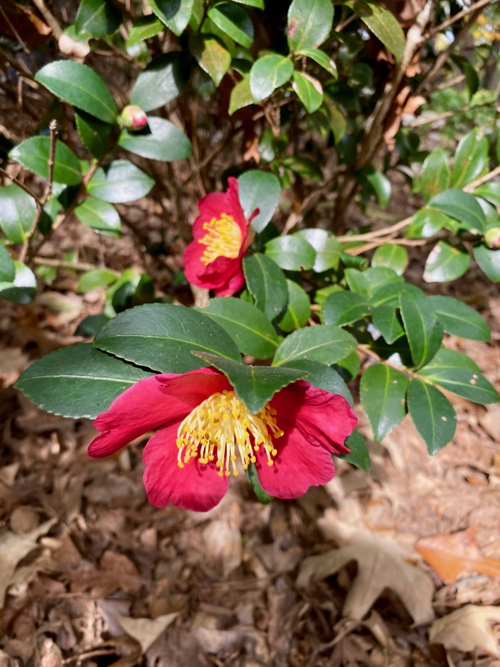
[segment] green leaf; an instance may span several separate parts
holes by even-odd
[[[432,309],[431,305],[425,297],[415,296],[408,292],[401,292],[400,297],[400,307],[405,329],[407,335],[413,361],[416,368],[423,366],[431,360],[439,348],[443,337],[443,328]]]
[[[118,28],[122,20],[121,12],[108,0],[82,0],[78,9],[74,25],[76,32],[84,35],[88,35],[95,38],[102,39],[114,33]]]
[[[251,48],[254,36],[254,29],[251,19],[245,10],[231,2],[220,2],[210,8],[207,13],[209,17],[219,29],[229,36],[237,43],[246,48]]]
[[[286,270],[293,270],[297,271],[310,269],[314,266],[316,252],[313,247],[305,240],[297,236],[281,236],[273,239],[266,244],[265,250],[265,254],[278,264],[279,267]]]
[[[486,223],[485,215],[476,198],[472,195],[457,189],[450,189],[442,192],[435,196],[428,204],[462,223],[461,226],[470,231],[475,230],[484,231]]]
[[[84,200],[84,202],[75,209],[75,216],[85,225],[101,232],[113,232],[116,236],[116,232],[120,231],[121,227],[120,218],[118,213],[112,205],[103,201],[91,197]]]
[[[95,158],[100,158],[107,150],[110,146],[111,139],[115,131],[115,127],[97,119],[83,111],[75,111],[75,119],[78,132],[85,146]]]
[[[296,54],[298,55],[305,56],[309,58],[315,62],[319,65],[334,77],[337,78],[338,74],[337,68],[333,60],[330,58],[328,54],[323,51],[316,48],[305,48]]]
[[[393,14],[378,3],[371,0],[356,0],[344,3],[351,7],[356,14],[388,49],[395,56],[397,63],[401,62],[406,43],[406,39],[403,31],[397,19]]]
[[[308,48],[315,48],[321,45],[329,35],[332,28],[333,20],[333,6],[331,0],[293,0],[288,10],[287,33],[289,47],[295,51],[301,51]]]
[[[500,182],[490,182],[482,185],[475,189],[473,192],[474,195],[485,199],[496,206],[500,206]]]
[[[366,298],[354,292],[341,291],[331,294],[327,299],[323,307],[322,316],[324,323],[328,325],[335,325],[340,326],[352,323],[364,318],[371,313],[372,308]]]
[[[279,87],[284,84],[291,78],[294,69],[292,61],[288,58],[276,53],[270,53],[259,58],[253,63],[250,73],[250,88],[254,102],[258,102],[268,97]]]
[[[402,282],[392,282],[382,285],[373,290],[370,300],[372,306],[377,307],[384,305],[399,307],[399,302],[400,294],[407,293],[413,294],[416,298],[420,297],[424,297],[424,293],[420,289],[413,285]]]
[[[6,299],[15,303],[24,305],[33,301],[36,296],[37,285],[35,276],[29,267],[19,261],[14,261],[15,275],[13,281],[0,282],[0,297]]]
[[[408,252],[403,246],[389,243],[380,246],[376,249],[372,258],[372,267],[386,267],[394,270],[400,276],[404,274],[408,264]]]
[[[357,294],[366,298],[369,298],[370,292],[370,286],[366,276],[365,276],[363,272],[359,271],[356,269],[349,268],[345,270],[345,278],[348,285],[351,291]]]
[[[500,250],[493,250],[482,244],[474,247],[473,251],[475,259],[480,268],[492,282],[500,282]]]
[[[432,250],[427,259],[425,266],[423,277],[426,282],[446,282],[454,280],[463,275],[469,267],[470,261],[470,257],[466,249],[461,245],[453,246],[445,241],[440,241]]]
[[[133,132],[123,129],[118,142],[121,147],[142,157],[169,162],[184,159],[190,156],[192,152],[191,142],[185,134],[169,121],[158,117],[149,117],[148,126],[139,132]]]
[[[87,66],[73,61],[62,60],[50,63],[41,68],[35,76],[35,80],[44,86],[56,96],[95,117],[107,123],[114,124],[116,120],[117,110],[114,100],[100,76]]]
[[[97,350],[89,344],[80,344],[55,351],[32,364],[20,377],[15,386],[42,409],[52,413],[74,418],[94,418],[106,410],[116,398],[135,383],[152,375],[152,374]]]
[[[345,444],[351,451],[350,454],[342,455],[334,455],[335,458],[340,458],[357,467],[367,472],[370,470],[371,464],[370,455],[363,436],[355,429],[350,436],[346,439]]]
[[[257,232],[262,232],[271,219],[279,203],[281,192],[280,182],[277,176],[273,174],[258,170],[251,170],[244,173],[238,177],[239,193],[240,202],[247,219],[258,207],[259,213],[252,221],[252,228]]]
[[[433,236],[444,227],[446,227],[450,219],[447,215],[440,211],[429,207],[425,207],[416,212],[413,216],[412,221],[408,227],[405,234],[406,238],[428,238]]]
[[[353,379],[358,375],[360,368],[361,364],[361,360],[359,355],[356,350],[337,362],[334,366],[335,370],[339,372],[346,381],[349,381]]]
[[[303,359],[297,359],[285,365],[284,367],[298,369],[310,373],[305,379],[313,386],[333,394],[339,395],[346,399],[350,406],[354,409],[354,402],[350,391],[340,374],[331,367],[320,362]]]
[[[292,86],[295,92],[304,106],[308,113],[313,113],[319,109],[323,101],[323,90],[320,82],[308,74],[297,71],[293,71],[293,82]]]
[[[150,176],[127,160],[114,160],[109,166],[106,172],[103,168],[98,168],[91,179],[87,187],[88,192],[94,197],[110,203],[124,203],[137,200],[149,193],[155,183]]]
[[[98,333],[94,342],[95,347],[141,366],[160,372],[184,373],[207,365],[196,359],[191,353],[195,350],[217,354],[223,357],[240,361],[240,356],[236,346],[231,337],[206,315],[185,307],[166,304],[149,304],[124,311],[112,320]]]
[[[481,374],[478,366],[468,357],[462,353],[442,348],[433,359],[431,363],[420,369],[419,374],[438,384],[449,391],[468,400],[482,404],[493,403],[499,400],[498,393],[488,380]]]
[[[172,51],[161,55],[150,62],[146,68],[138,76],[132,92],[130,103],[139,106],[143,111],[148,112],[163,106],[178,97],[188,82],[191,68],[189,58],[182,51]]]
[[[14,281],[15,275],[15,267],[14,262],[9,252],[4,246],[0,245],[0,283],[6,283],[4,282],[10,283]]]
[[[250,78],[246,76],[234,86],[231,91],[228,111],[229,115],[233,115],[236,111],[253,103],[253,98],[250,87]]]
[[[270,321],[274,320],[283,311],[286,306],[288,298],[288,291],[286,279],[282,271],[273,260],[259,253],[257,253],[249,257],[244,258],[243,265],[247,287],[250,292],[255,299],[257,307],[264,312]]]
[[[444,395],[436,388],[419,380],[412,380],[409,386],[407,399],[409,412],[418,431],[422,437],[430,454],[435,455],[453,438],[456,427],[456,415],[452,405]]]
[[[278,346],[278,338],[274,328],[264,313],[256,307],[242,300],[231,297],[212,298],[208,306],[198,311],[209,317],[228,333],[234,341],[242,354],[249,355],[259,359],[266,359],[272,357]]]
[[[339,327],[328,325],[318,325],[294,331],[281,343],[276,352],[273,363],[274,366],[282,366],[298,359],[306,359],[330,365],[344,358],[357,347],[357,343],[354,337]]]
[[[189,23],[194,4],[194,0],[147,0],[155,15],[173,32],[178,36],[182,34]]]
[[[258,475],[257,469],[252,462],[245,471],[246,476],[253,489],[256,496],[259,502],[266,505],[273,501],[274,498],[262,489]]]
[[[282,164],[290,169],[302,177],[317,182],[322,182],[324,177],[321,169],[317,163],[308,158],[296,156],[295,155],[286,157],[282,160]]]
[[[386,208],[390,201],[392,190],[390,181],[382,172],[378,171],[371,167],[368,167],[356,173],[362,184],[364,180],[367,181],[369,190],[372,190],[376,197],[378,205],[384,208]]]
[[[476,179],[483,171],[486,166],[488,158],[488,143],[485,137],[478,137],[479,128],[475,128],[461,139],[456,152],[451,181],[452,187],[456,188],[460,188]]]
[[[33,224],[37,210],[35,200],[25,190],[14,184],[0,187],[0,227],[9,241],[13,243],[23,243]]]
[[[155,36],[164,31],[164,24],[153,14],[150,15],[139,17],[135,22],[126,41],[126,46],[130,47],[140,42]]]
[[[306,325],[311,314],[311,310],[309,298],[306,292],[295,282],[287,280],[288,290],[288,304],[286,312],[278,322],[279,327],[286,332],[290,332],[300,328]]]
[[[247,408],[254,414],[259,412],[274,395],[278,391],[291,383],[308,376],[308,371],[289,368],[277,368],[265,366],[250,366],[214,355],[195,351],[196,356],[201,358],[225,374],[234,388],[237,397],[244,402]]]
[[[406,392],[408,385],[408,377],[401,372],[384,364],[375,364],[366,368],[361,377],[360,392],[361,404],[370,422],[372,428],[375,441],[379,442],[387,435],[400,423],[406,414],[405,401]]]
[[[12,149],[9,154],[10,158],[15,160],[34,173],[48,180],[49,170],[48,166],[50,151],[50,137],[35,136],[28,139]],[[70,185],[75,185],[80,183],[82,176],[79,160],[72,150],[60,141],[57,141],[55,150],[54,169],[54,182]]]
[[[373,310],[372,320],[373,324],[380,332],[386,342],[390,345],[405,334],[398,315],[398,311],[395,307],[387,305],[381,305]]]
[[[264,4],[264,0],[232,0],[235,2],[249,6],[261,9],[265,8]]]
[[[316,252],[315,262],[313,266],[313,271],[320,273],[332,269],[337,270],[339,265],[340,257],[340,251],[341,247],[336,238],[324,230],[316,228],[302,229],[294,235],[306,240],[313,247]]]
[[[209,34],[192,34],[189,38],[189,48],[191,53],[197,61],[199,65],[212,79],[215,85],[218,86],[231,65],[231,55],[224,46],[219,38]]]
[[[430,296],[428,299],[442,324],[445,332],[454,335],[471,340],[475,340],[487,342],[490,340],[491,336],[488,326],[481,316],[472,308],[468,306],[463,302],[451,297],[441,296]]]
[[[437,149],[429,154],[423,163],[423,167],[419,185],[423,197],[426,202],[439,193],[447,189],[450,184],[450,170],[445,153],[443,149]]]
[[[101,287],[110,285],[117,280],[117,274],[106,269],[95,269],[87,272],[80,278],[77,287],[77,292],[86,294],[85,293]]]

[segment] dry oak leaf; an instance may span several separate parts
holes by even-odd
[[[396,543],[366,531],[359,530],[348,535],[346,545],[323,554],[306,558],[302,563],[297,582],[298,587],[305,587],[311,578],[323,579],[337,572],[349,562],[356,561],[358,565],[358,572],[347,595],[342,612],[344,616],[357,620],[362,619],[386,587],[393,590],[401,600],[417,625],[427,623],[435,619],[431,603],[434,591],[434,586],[430,577],[416,567],[405,562],[404,555]]]
[[[500,560],[485,557],[479,549],[476,542],[477,526],[471,526],[466,530],[451,534],[438,534],[422,538],[416,542],[415,548],[445,583],[453,583],[459,579],[461,573],[471,571],[491,577],[500,577]]]
[[[446,616],[435,621],[429,629],[429,639],[431,643],[441,644],[448,649],[456,649],[466,652],[470,652],[480,648],[490,654],[498,657],[500,653],[499,646],[489,622],[494,621],[500,623],[500,608],[495,606],[483,606],[467,605]]]
[[[140,644],[143,655],[163,633],[168,626],[178,617],[180,612],[174,612],[157,617],[156,619],[140,618],[134,618],[118,615],[116,618],[123,629],[126,633]]]

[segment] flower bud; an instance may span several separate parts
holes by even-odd
[[[487,246],[492,249],[500,249],[500,227],[495,227],[487,230],[484,238]]]
[[[129,130],[139,130],[147,125],[148,121],[146,113],[137,105],[127,105],[122,111],[119,120],[121,126]]]

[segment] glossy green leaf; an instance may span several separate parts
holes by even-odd
[[[286,279],[282,271],[274,261],[267,256],[257,253],[244,259],[243,264],[246,282],[249,291],[255,299],[257,307],[266,314],[267,318],[271,321],[281,314],[287,305],[288,295],[288,291]]]
[[[333,20],[333,6],[331,0],[293,0],[288,11],[287,34],[289,47],[295,51],[301,51],[308,48],[315,48],[321,45],[329,35],[332,28]]]
[[[99,75],[90,68],[83,64],[68,60],[62,60],[50,63],[41,68],[35,76],[35,80],[44,86],[56,96],[95,117],[105,122],[115,124],[117,113],[116,105],[108,89]]]
[[[496,206],[500,206],[500,182],[490,182],[482,185],[475,189],[473,192],[474,195],[485,199]]]
[[[393,343],[405,333],[398,314],[398,310],[393,306],[385,305],[381,305],[373,310],[372,319],[373,324],[380,332],[384,339],[389,345]]]
[[[306,325],[311,314],[310,300],[306,292],[295,282],[287,280],[288,292],[288,303],[286,311],[282,318],[278,322],[280,329],[286,332],[290,332],[300,328]]]
[[[335,78],[338,78],[338,73],[337,68],[332,58],[331,60],[328,54],[321,50],[316,48],[305,48],[296,54],[298,55],[305,56],[309,58],[315,62],[319,65]]]
[[[366,472],[370,471],[371,463],[369,452],[365,441],[363,437],[356,428],[346,440],[345,445],[351,450],[350,454],[342,455],[334,455],[334,459],[338,458],[342,459]]]
[[[372,306],[377,307],[384,305],[395,306],[399,306],[399,300],[400,294],[405,293],[413,294],[416,298],[420,297],[424,297],[423,291],[413,285],[400,281],[402,282],[391,282],[380,286],[373,290],[370,299]]]
[[[323,101],[323,90],[320,82],[316,79],[306,73],[303,73],[299,71],[293,71],[293,82],[292,87],[308,113],[313,113],[319,109]]]
[[[106,202],[91,197],[84,200],[75,210],[76,217],[85,225],[98,231],[109,232],[117,232],[121,229],[120,217],[114,206]]]
[[[237,4],[241,4],[253,7],[260,9],[264,9],[265,8],[264,4],[264,0],[234,0],[232,1],[239,3]]]
[[[442,348],[436,355],[429,364],[419,370],[419,374],[424,376],[451,392],[468,400],[482,404],[493,403],[499,400],[498,393],[492,385],[481,373],[479,368],[474,361],[462,353]]]
[[[185,134],[169,121],[158,117],[149,117],[148,126],[139,132],[133,132],[123,129],[118,142],[121,147],[142,157],[169,162],[184,159],[190,156],[192,152],[191,142]]]
[[[488,326],[482,317],[472,308],[455,298],[444,296],[430,296],[428,299],[442,324],[445,332],[457,336],[468,339],[489,342],[491,335]]]
[[[118,28],[122,20],[122,16],[119,10],[113,3],[108,0],[82,0],[78,9],[74,25],[76,32],[96,38],[102,39],[113,34]]]
[[[37,285],[35,276],[29,267],[19,261],[14,261],[15,275],[13,281],[0,282],[0,297],[15,303],[24,305],[33,301],[36,296]]]
[[[423,163],[423,167],[419,185],[423,197],[426,202],[439,193],[447,189],[450,184],[450,170],[444,149],[437,149],[429,154]]]
[[[206,361],[208,365],[213,366],[226,375],[233,387],[238,398],[243,401],[248,409],[254,414],[259,412],[273,396],[277,392],[291,383],[303,378],[307,379],[309,374],[306,370],[301,370],[289,368],[279,368],[264,366],[250,366],[211,354],[197,352],[194,354]]]
[[[339,395],[346,399],[350,406],[354,408],[354,403],[352,395],[347,385],[339,373],[335,371],[332,367],[319,362],[303,359],[296,359],[288,363],[282,368],[292,368],[307,371],[309,374],[305,379],[313,386],[333,394]]]
[[[455,433],[456,425],[456,415],[452,405],[440,391],[431,385],[415,379],[410,382],[407,396],[409,412],[418,431],[426,444],[428,452],[433,455],[439,452],[445,445],[451,441]]]
[[[253,489],[258,501],[262,504],[267,505],[275,499],[262,489],[255,464],[251,463],[244,472],[249,482]]]
[[[370,286],[368,281],[364,273],[356,269],[350,268],[345,270],[345,278],[349,287],[351,291],[357,294],[366,298],[369,298],[370,292]]]
[[[316,254],[314,249],[306,240],[294,235],[292,236],[281,236],[273,239],[266,244],[265,253],[270,258],[283,269],[288,270],[307,270],[312,268],[314,264]]]
[[[250,17],[245,10],[231,2],[219,2],[210,8],[207,13],[209,17],[219,29],[229,36],[238,44],[242,45],[243,47],[250,48],[253,42],[254,34],[254,28]]]
[[[24,190],[15,184],[0,187],[0,226],[3,232],[9,241],[13,243],[23,243],[33,224],[37,210],[35,200]]]
[[[456,188],[460,188],[476,179],[483,171],[486,166],[488,158],[488,143],[485,137],[479,136],[479,128],[475,128],[461,139],[458,145],[455,157],[451,180],[452,187]]]
[[[318,325],[298,330],[292,333],[281,343],[276,352],[273,363],[274,366],[282,366],[298,359],[306,359],[330,365],[344,358],[356,348],[357,344],[355,338],[339,327],[328,325]]]
[[[261,232],[267,225],[271,219],[279,203],[281,192],[280,182],[277,176],[273,174],[259,170],[251,170],[244,173],[238,177],[239,193],[240,202],[242,206],[244,213],[247,218],[258,208],[259,212],[252,221],[252,228],[257,232]]]
[[[264,99],[270,95],[279,87],[284,84],[291,78],[294,69],[292,61],[288,58],[280,54],[271,53],[258,58],[253,64],[250,73],[250,88],[254,102],[258,102]]]
[[[359,178],[360,176],[362,184],[365,179],[369,185],[369,189],[372,190],[376,197],[378,205],[384,208],[386,208],[390,201],[392,192],[391,184],[388,178],[380,171],[370,168],[366,168],[357,174]]]
[[[77,291],[84,294],[88,292],[101,287],[110,285],[117,280],[117,273],[104,269],[94,269],[83,274],[78,283],[77,287]]]
[[[14,262],[9,252],[4,246],[0,245],[0,283],[10,283],[14,281],[15,275],[15,267]]]
[[[432,250],[427,259],[425,266],[423,277],[426,282],[446,282],[454,280],[463,275],[469,267],[470,263],[470,257],[466,249],[461,245],[452,246],[445,241],[440,241]]]
[[[348,129],[347,121],[344,114],[338,106],[334,105],[325,97],[323,105],[328,121],[336,145],[338,145],[346,134]]]
[[[372,308],[366,298],[354,292],[341,291],[331,294],[327,299],[323,307],[322,316],[323,322],[328,325],[335,325],[340,326],[352,323],[364,318],[371,313]]]
[[[371,0],[352,0],[346,3],[378,38],[389,50],[395,56],[397,63],[401,62],[406,43],[406,38],[399,22],[393,14],[379,3]]]
[[[302,177],[315,182],[323,182],[323,173],[319,165],[311,159],[294,155],[292,156],[285,157],[282,162],[285,167],[287,167]]]
[[[212,79],[215,85],[218,86],[231,65],[231,55],[219,38],[209,34],[192,34],[189,38],[189,48],[191,53],[197,61],[199,65]]]
[[[106,410],[116,398],[135,383],[152,375],[152,374],[95,349],[89,344],[81,344],[58,350],[47,355],[34,363],[21,375],[16,384],[16,388],[21,391],[39,407],[49,412],[73,418],[94,418]]]
[[[400,303],[401,313],[412,356],[414,365],[418,368],[429,362],[434,356],[440,347],[443,336],[443,327],[437,318],[431,305],[425,297],[417,297],[408,292],[401,292],[400,297]]]
[[[500,250],[494,250],[490,249],[485,245],[481,244],[474,247],[473,251],[475,260],[481,269],[492,282],[500,282]]]
[[[127,47],[130,47],[140,42],[155,36],[164,31],[164,25],[162,21],[153,14],[139,17],[134,23],[127,39],[126,42]]]
[[[82,140],[86,147],[95,158],[99,158],[107,151],[110,146],[111,139],[115,131],[115,127],[96,118],[82,111],[75,111],[75,119],[78,132]]]
[[[190,74],[190,64],[189,59],[182,51],[172,51],[161,55],[151,61],[148,65],[138,76],[132,92],[130,103],[139,106],[143,111],[148,112],[163,106],[178,97],[188,82]]]
[[[400,276],[404,274],[408,264],[408,252],[404,246],[388,243],[380,246],[376,249],[372,258],[372,267],[386,267],[394,270]]]
[[[400,423],[406,414],[405,401],[406,392],[408,385],[408,377],[401,372],[384,364],[375,364],[368,367],[363,373],[361,377],[360,392],[361,404],[370,422],[372,428],[375,441],[379,442],[387,435]]]
[[[242,300],[231,297],[211,298],[209,305],[199,311],[209,317],[228,333],[234,341],[242,354],[249,355],[259,359],[266,359],[272,357],[278,346],[278,338],[274,328],[264,313],[255,306]]]
[[[435,208],[452,217],[460,222],[462,227],[471,231],[474,230],[484,231],[486,223],[484,212],[474,196],[458,189],[450,189],[442,192],[435,196],[429,203],[430,206]]]
[[[156,16],[175,34],[179,36],[183,33],[190,20],[194,4],[194,0],[148,0],[149,5]]]
[[[208,365],[192,355],[193,351],[209,352],[230,359],[240,361],[238,350],[232,338],[206,315],[188,308],[166,304],[148,304],[124,311],[112,320],[99,332],[94,341],[95,347],[136,364],[160,372],[182,373]]]
[[[413,216],[412,221],[407,228],[405,235],[408,238],[430,238],[448,224],[450,218],[441,211],[429,207],[425,207],[416,212]]]
[[[253,97],[251,92],[249,76],[246,76],[234,86],[231,91],[228,111],[229,115],[233,115],[236,111],[253,103]]]
[[[50,137],[35,136],[26,140],[12,149],[9,154],[10,158],[15,160],[34,173],[47,179],[49,175],[49,169],[48,165],[50,152]],[[70,148],[60,141],[57,141],[56,146],[54,164],[54,182],[72,185],[80,183],[82,176],[79,160]]]
[[[324,230],[316,228],[302,229],[294,235],[298,236],[306,240],[313,247],[316,252],[316,256],[313,268],[314,272],[323,272],[330,269],[338,269],[340,258],[340,251],[341,247],[336,238]]]
[[[137,200],[149,193],[155,183],[150,176],[127,160],[114,160],[109,166],[106,171],[102,168],[98,168],[91,179],[87,187],[88,191],[92,196],[107,202],[114,203],[124,203]]]

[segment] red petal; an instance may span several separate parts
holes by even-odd
[[[239,197],[239,187],[237,179],[233,177],[228,177],[228,188],[226,192],[226,205],[227,209],[225,212],[229,215],[231,215],[240,228],[243,240],[246,238],[249,224],[244,215],[243,209],[242,209]]]
[[[202,238],[207,233],[205,229],[203,229],[203,223],[208,222],[214,218],[220,218],[221,213],[226,212],[226,193],[218,192],[213,193],[209,193],[199,201],[198,206],[200,214],[196,219],[193,225],[192,231],[194,239]]]
[[[207,266],[203,275],[198,275],[198,285],[207,289],[213,289],[218,296],[227,296],[236,292],[244,285],[244,276],[240,258],[231,258],[219,256]]]
[[[178,449],[176,445],[178,423],[159,430],[150,440],[144,449],[143,458],[146,465],[144,476],[144,482],[149,502],[158,507],[164,507],[170,502],[178,507],[194,511],[208,511],[214,507],[220,502],[227,491],[229,483],[228,476],[220,477],[214,464],[201,464],[196,460],[192,460],[181,469],[178,465]]]
[[[206,246],[195,241],[194,241],[186,247],[183,258],[184,269],[186,278],[188,282],[202,288],[200,282],[200,276],[206,271],[206,265],[200,260],[205,250]]]

